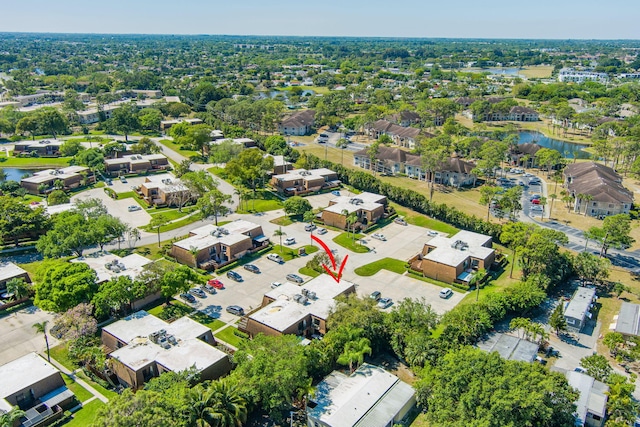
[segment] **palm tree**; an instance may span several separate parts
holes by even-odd
[[[354,363],[356,368],[364,362],[364,355],[367,354],[371,355],[372,351],[369,339],[363,337],[357,340],[348,342],[345,346],[342,354],[338,357],[337,362],[342,365],[348,365],[351,373],[354,371]]]
[[[344,151],[348,146],[348,140],[344,138],[340,138],[336,143],[336,148],[342,149],[341,150],[341,165],[344,165]]]
[[[0,412],[0,427],[13,427],[14,423],[18,420],[25,415],[25,412],[19,409],[19,407],[15,406],[8,412]]]
[[[36,331],[36,333],[40,333],[44,334],[45,341],[47,352],[47,358],[49,362],[51,361],[50,356],[50,351],[48,339],[47,330],[48,321],[42,321],[44,322],[34,324],[33,327]]]
[[[187,398],[190,424],[200,427],[213,426],[218,426],[219,416],[213,408],[216,399],[213,390],[210,388],[205,388],[201,383],[187,391]]]
[[[589,202],[593,200],[593,196],[589,194],[585,194],[584,193],[583,198],[585,202],[585,210],[584,214],[585,216],[587,215],[588,207]]]
[[[231,384],[227,381],[222,380],[211,383],[208,389],[213,392],[215,399],[214,409],[218,415],[217,420],[217,427],[240,427],[246,422],[247,414],[247,404],[245,400],[240,394],[236,386]]]
[[[282,236],[285,236],[287,233],[282,230],[281,225],[279,228],[275,230],[273,234],[275,237],[279,237],[280,243],[280,249],[281,255],[283,250],[282,241]]]
[[[6,283],[7,293],[13,294],[17,301],[23,298],[28,296],[30,291],[30,287],[25,283],[24,279],[20,278],[14,278]]]
[[[558,195],[554,193],[550,195],[549,196],[549,197],[551,200],[549,213],[549,217],[551,220],[552,211],[554,202],[558,197]]]
[[[197,257],[199,250],[197,247],[193,246],[191,246],[189,250],[189,251],[193,257],[194,267],[194,268],[198,268]]]
[[[148,226],[152,229],[156,229],[158,237],[158,248],[161,245],[160,234],[161,227],[165,225],[169,222],[167,217],[163,214],[158,214],[153,217]]]

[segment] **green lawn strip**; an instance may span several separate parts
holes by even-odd
[[[213,331],[219,329],[225,325],[225,322],[218,319],[215,319],[208,315],[198,311],[189,315],[190,318],[208,327]]]
[[[50,348],[50,356],[70,371],[74,371],[78,367],[74,361],[69,357],[69,352],[66,343],[62,343],[54,347]]]
[[[364,253],[369,252],[369,248],[356,242],[364,236],[360,234],[356,234],[354,242],[354,237],[352,237],[352,233],[348,233],[344,232],[334,238],[333,241],[343,247],[356,253]]]
[[[79,410],[74,413],[70,421],[64,424],[65,426],[70,427],[85,427],[92,424],[95,421],[98,410],[106,404],[98,399],[93,400]]]
[[[246,340],[246,339],[239,337],[233,332],[238,330],[234,327],[230,326],[215,334],[215,337],[235,347],[239,347],[242,342]]]
[[[273,245],[271,252],[280,255],[284,261],[289,261],[300,256],[298,253],[298,248],[293,248],[285,246]],[[305,245],[304,247],[307,255],[311,254],[318,251],[318,247],[310,245]]]
[[[383,269],[399,274],[402,274],[406,272],[406,262],[399,260],[391,258],[386,257],[386,258],[381,259],[365,265],[359,267],[354,270],[355,273],[360,276],[371,276]]]
[[[0,155],[0,167],[14,167],[28,169],[36,169],[59,168],[68,166],[72,157],[45,158],[37,157],[10,157],[8,158],[4,155]]]
[[[107,398],[111,399],[119,395],[114,391],[109,390],[94,381],[82,372],[77,372],[76,375],[85,381],[92,387],[101,394]]]
[[[196,210],[195,206],[188,207],[184,208],[181,213],[178,209],[171,209],[158,212],[152,211],[147,212],[153,217],[157,216],[162,214],[168,221],[173,221],[182,218]]]
[[[287,216],[283,216],[283,217],[276,218],[270,221],[272,223],[282,226],[287,226],[293,224],[295,221],[291,217]]]
[[[453,235],[459,231],[457,228],[441,221],[430,218],[427,216],[404,208],[394,203],[389,204],[394,207],[399,216],[406,220],[407,223],[445,233],[449,235]]]
[[[251,199],[246,201],[243,209],[238,209],[236,213],[245,214],[259,212],[263,212],[281,209],[283,208],[283,204],[280,200],[274,199],[269,200],[257,199]]]
[[[190,307],[184,304],[177,300],[172,299],[170,305],[161,304],[151,309],[147,310],[148,313],[153,315],[162,319],[165,318],[168,311],[172,311],[175,313],[171,313],[177,318],[191,314],[194,310]]]
[[[299,273],[309,276],[314,277],[314,278],[319,276],[323,273],[320,273],[312,269],[305,266],[299,269]]]
[[[66,374],[63,373],[62,375],[66,385],[68,389],[72,391],[78,400],[79,402],[83,402],[93,397],[93,394],[87,390]]]
[[[163,145],[172,150],[177,152],[182,155],[186,157],[197,156],[199,156],[201,153],[191,150],[182,149],[180,145],[170,140],[164,139],[159,140],[159,142]]]

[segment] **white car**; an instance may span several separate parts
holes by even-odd
[[[378,240],[385,241],[386,241],[386,237],[382,234],[378,233],[374,233],[371,237]]]
[[[430,230],[427,234],[432,237],[438,236],[438,233],[436,231]]]
[[[141,207],[137,205],[132,205],[127,207],[128,211],[128,212],[132,212],[136,211],[141,210]]]
[[[393,302],[391,298],[382,298],[378,300],[378,305],[377,303],[378,308],[383,309],[385,309],[389,307],[393,304]]]
[[[271,283],[270,287],[273,289],[274,289],[282,285],[282,283],[275,281]]]
[[[291,245],[296,243],[296,242],[295,238],[289,237],[291,238],[286,238],[284,242],[285,245]]]
[[[540,205],[533,205],[530,207],[530,211],[533,212],[543,212],[544,210],[544,208]]]
[[[327,229],[325,228],[318,228],[316,231],[317,234],[319,235],[323,235],[327,233]]]
[[[272,253],[267,255],[267,259],[275,262],[280,263],[284,262],[283,258],[280,255]]]
[[[450,297],[453,293],[452,289],[448,288],[443,288],[439,293],[439,297],[443,299],[446,299]]]

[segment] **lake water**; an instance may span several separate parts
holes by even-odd
[[[543,147],[555,149],[561,153],[563,157],[573,159],[575,153],[578,159],[585,159],[590,158],[590,154],[583,149],[588,147],[587,146],[579,144],[557,140],[546,136],[542,133],[529,131],[523,131],[518,134],[520,135],[519,144],[534,142]]]
[[[6,179],[9,180],[17,181],[19,182],[25,174],[31,174],[35,171],[31,170],[16,168],[4,168],[2,167],[2,163],[0,163],[0,167],[6,174],[7,175]]]
[[[461,69],[462,72],[468,71],[469,72],[479,73],[488,72],[494,75],[505,75],[514,76],[519,75],[521,69],[516,67],[508,68],[479,68],[471,67],[473,68]]]

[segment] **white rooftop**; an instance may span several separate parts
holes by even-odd
[[[120,276],[129,276],[133,281],[143,272],[146,265],[152,263],[152,261],[138,254],[131,254],[125,257],[120,257],[111,253],[97,252],[86,256],[75,258],[70,262],[83,262],[96,272],[98,283],[104,282]]]
[[[12,262],[0,262],[0,282],[10,281],[11,279],[22,275],[26,273],[26,271]]]
[[[424,258],[438,263],[455,267],[459,265],[470,257],[483,260],[493,253],[494,249],[482,245],[492,240],[490,236],[463,230],[452,237],[447,237],[439,235],[431,239],[427,245],[437,247],[423,257]],[[467,244],[464,246],[455,244],[460,241]]]
[[[350,213],[357,211],[360,209],[371,211],[383,206],[382,203],[387,197],[373,193],[366,192],[351,196],[339,196],[331,200],[331,205],[324,210],[336,213],[340,213],[344,210]]]
[[[274,178],[278,180],[284,180],[288,181],[297,179],[304,180],[311,180],[324,179],[328,176],[336,174],[335,172],[329,169],[325,168],[321,168],[319,169],[312,169],[308,170],[304,169],[294,169],[290,170],[283,174],[274,175]],[[275,160],[274,161],[274,165],[276,165]]]
[[[578,287],[574,293],[571,299],[565,308],[564,315],[575,319],[583,320],[589,311],[596,295],[596,291],[594,288]]]
[[[130,316],[103,328],[104,331],[129,344],[113,352],[109,355],[133,369],[137,370],[153,362],[158,363],[172,371],[182,371],[194,366],[199,370],[204,369],[227,357],[225,353],[202,341],[198,338],[208,332],[209,328],[187,317],[181,318],[172,323],[168,323],[151,315],[144,311],[140,311]],[[148,335],[161,330],[165,330],[167,335],[172,335],[178,343],[170,345],[166,348],[151,341]]]
[[[599,381],[588,375],[578,372],[572,371],[568,371],[566,375],[570,386],[578,390],[580,394],[576,402],[576,417],[580,419],[584,426],[588,412],[597,416],[604,417],[606,412],[607,393],[609,389],[607,385]]]
[[[126,155],[120,158],[108,159],[104,160],[106,164],[112,164],[133,163],[131,164],[140,163],[145,163],[154,160],[159,160],[167,158],[161,154],[150,154],[146,155],[138,154],[134,154],[132,155]]]
[[[192,236],[174,243],[175,246],[188,250],[194,248],[201,250],[213,246],[218,243],[230,246],[236,244],[245,240],[254,238],[263,233],[260,225],[244,220],[236,220],[219,227],[209,224],[195,229],[190,232]],[[250,231],[260,228],[254,235],[250,235]],[[223,230],[227,233],[217,231]]]
[[[179,191],[188,189],[187,188],[180,179],[176,178],[173,174],[167,173],[162,174],[154,175],[145,177],[145,181],[142,185],[147,188],[156,188],[161,190],[166,193],[171,191],[178,190]]]
[[[310,315],[322,319],[326,319],[336,304],[335,297],[354,287],[353,283],[343,280],[337,283],[329,275],[323,274],[300,286],[289,282],[288,282],[266,293],[265,296],[275,300],[270,304],[249,316],[250,318],[275,330],[282,332]],[[300,304],[294,300],[294,295],[302,295],[303,288],[316,294],[316,299],[307,298],[306,304]]]
[[[59,370],[36,353],[33,352],[0,366],[0,398],[6,398],[21,390],[59,373]]]
[[[32,176],[22,179],[23,182],[34,183],[38,184],[52,180],[63,179],[74,177],[80,174],[80,172],[90,170],[86,167],[82,166],[69,166],[69,167],[58,169],[48,169],[41,171],[35,172]]]
[[[380,426],[391,425],[394,417],[413,399],[415,393],[413,388],[382,368],[364,363],[354,373],[348,376],[336,370],[317,385],[315,396],[310,400],[317,405],[307,410],[309,417],[321,421],[324,425],[335,426]]]

